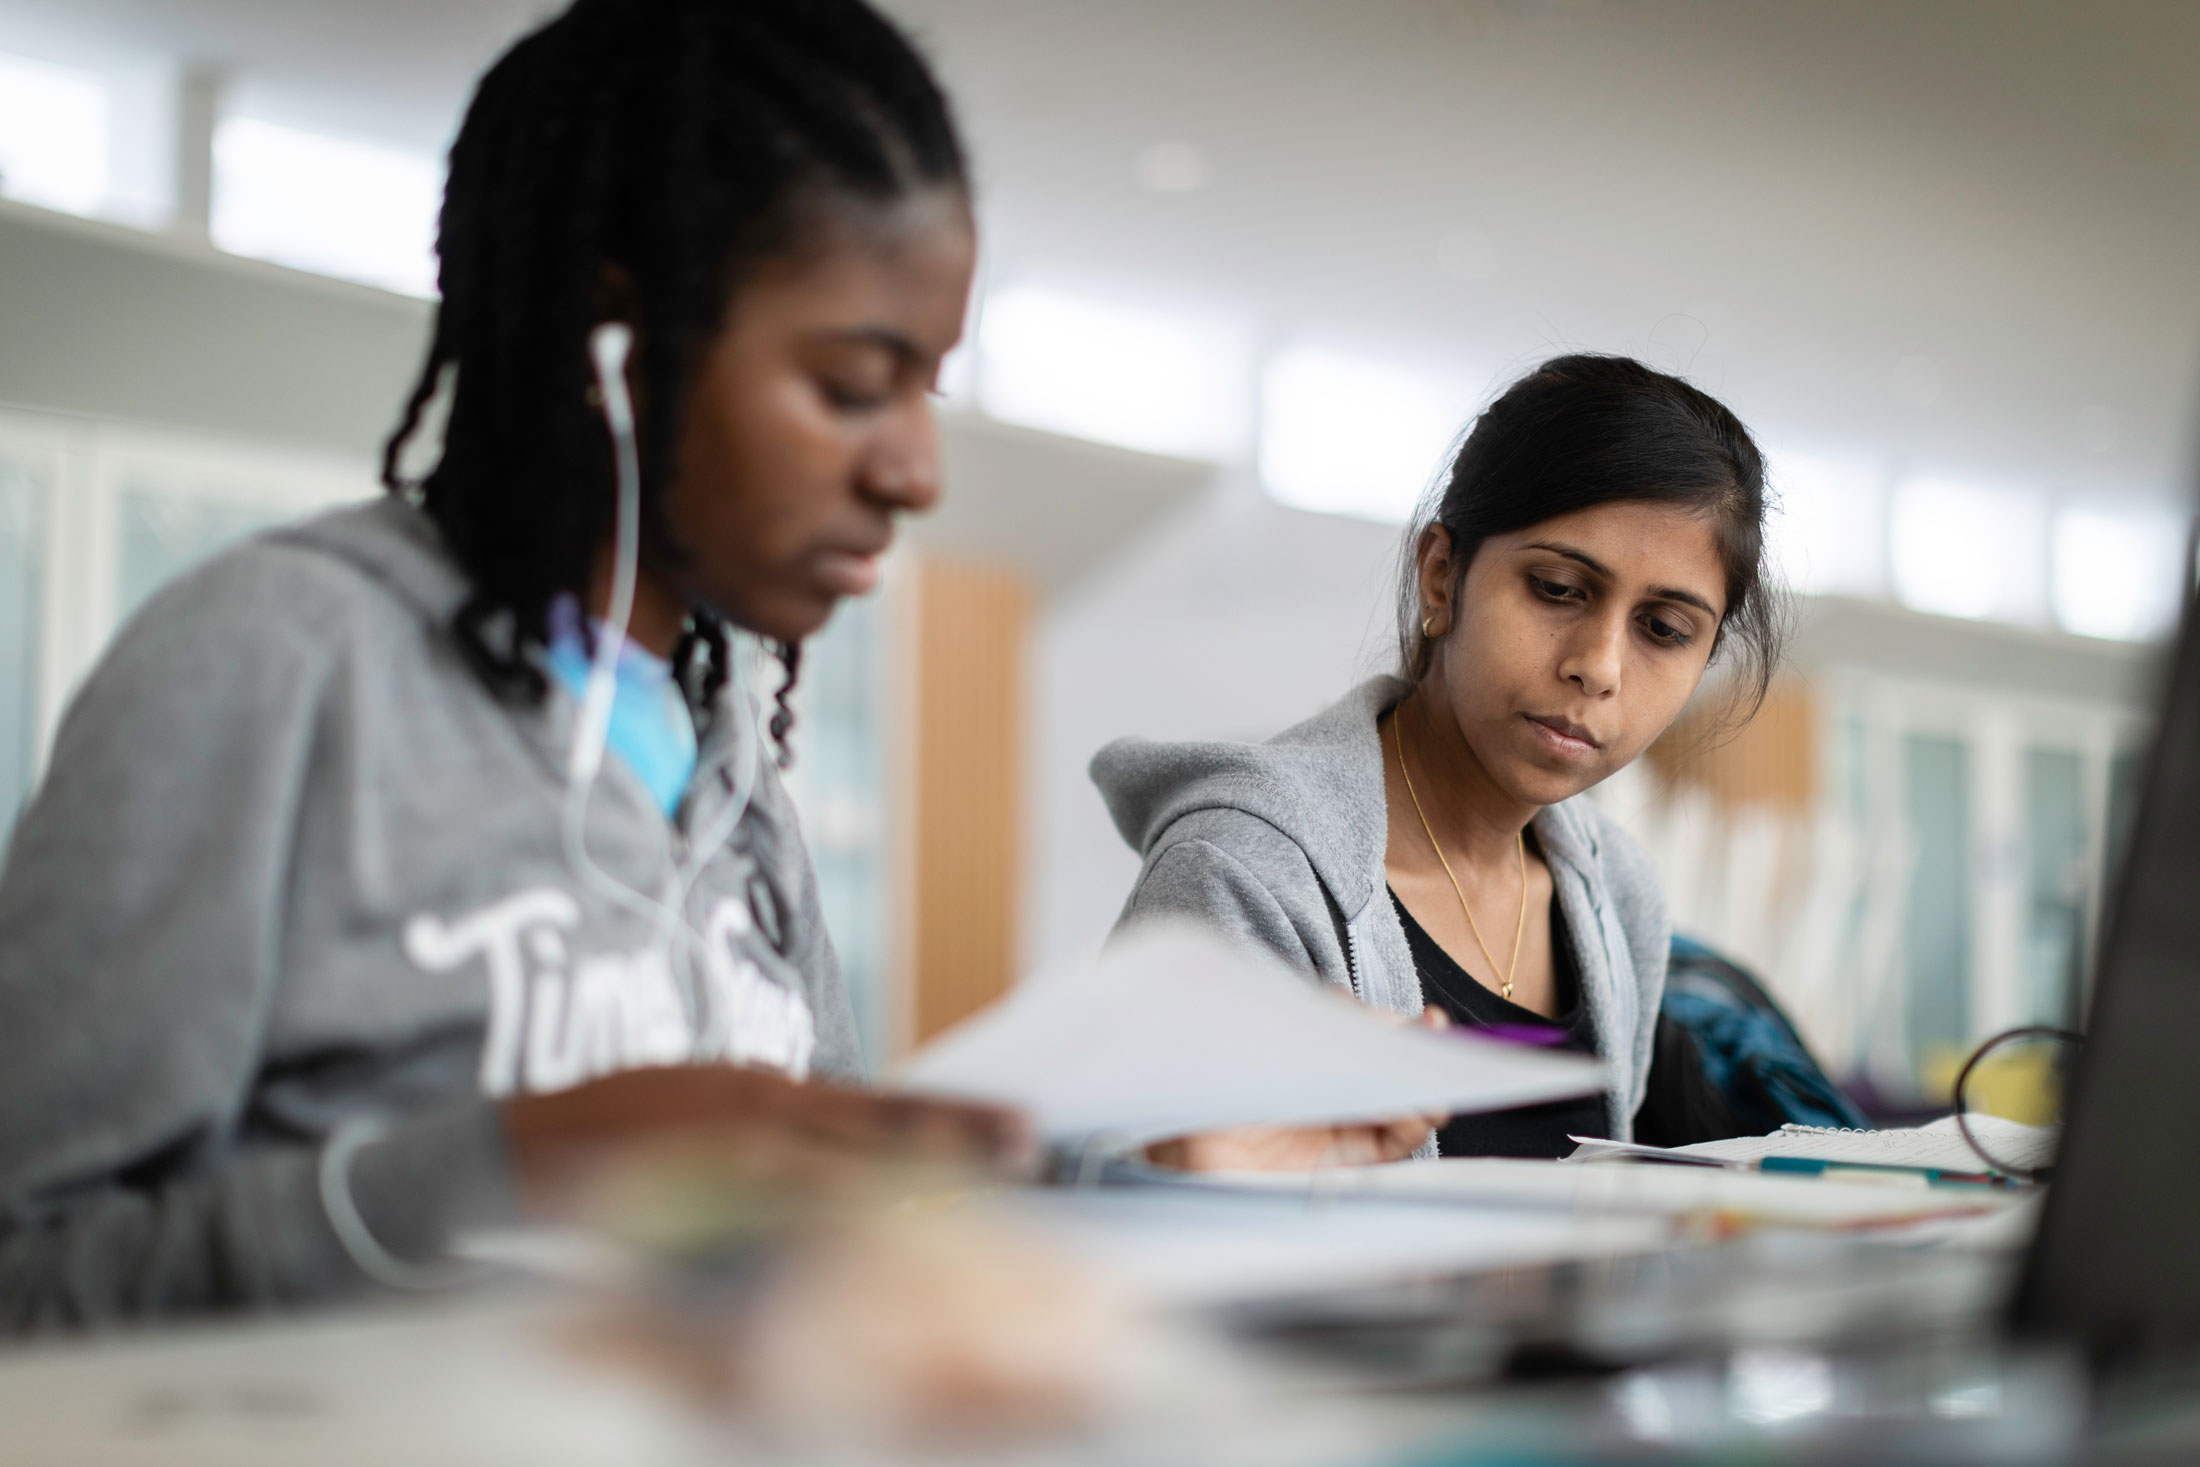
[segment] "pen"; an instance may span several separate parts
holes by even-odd
[[[1763,1172],[1809,1175],[1857,1175],[1857,1179],[1923,1186],[2002,1187],[2009,1185],[2008,1180],[1991,1173],[1976,1173],[1881,1163],[1849,1162],[1793,1157],[1769,1156],[1758,1160],[1758,1169]]]

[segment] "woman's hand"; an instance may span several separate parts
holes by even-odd
[[[1159,1166],[1189,1171],[1294,1171],[1389,1162],[1408,1158],[1426,1141],[1442,1116],[1417,1116],[1376,1123],[1322,1127],[1242,1128],[1201,1133],[1158,1143],[1146,1148],[1146,1159]]]
[[[1289,1171],[1385,1163],[1409,1158],[1448,1117],[1436,1114],[1408,1116],[1380,1122],[1336,1126],[1239,1128],[1200,1133],[1147,1146],[1145,1158],[1156,1165],[1187,1171]],[[1451,1026],[1447,1013],[1431,1004],[1410,1023],[1441,1032]]]
[[[1037,1145],[1024,1119],[1014,1112],[978,1105],[872,1093],[824,1084],[793,1081],[776,1072],[720,1066],[685,1066],[628,1070],[557,1093],[519,1097],[503,1102],[502,1115],[523,1200],[532,1211],[555,1211],[565,1195],[603,1167],[654,1151],[715,1154],[741,1171],[791,1182],[825,1182],[852,1176],[879,1163],[946,1166],[1010,1175],[1026,1174],[1036,1162]]]

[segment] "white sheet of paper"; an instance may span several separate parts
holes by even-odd
[[[1768,1174],[1717,1167],[1585,1165],[1515,1158],[1454,1158],[1369,1167],[1337,1167],[1322,1173],[1205,1174],[1177,1184],[1319,1199],[1333,1206],[1372,1200],[1392,1204],[1411,1202],[1478,1209],[1513,1207],[1544,1215],[1575,1217],[1645,1215],[1678,1218],[1718,1213],[1735,1220],[1783,1225],[1844,1228],[2000,1212],[2019,1203],[2025,1195],[2013,1189],[1912,1187],[1807,1176]]]
[[[1034,976],[993,1006],[932,1042],[889,1080],[894,1089],[1003,1103],[1023,1109],[1049,1141],[1105,1140],[1126,1144],[1231,1126],[1348,1123],[1420,1114],[1481,1112],[1593,1093],[1605,1085],[1603,1065],[1576,1054],[1554,1053],[1493,1041],[1461,1029],[1443,1033],[1397,1024],[1320,988],[1263,953],[1237,946],[1189,925],[1153,923],[1090,957]]]
[[[1921,1127],[1863,1131],[1789,1125],[1763,1136],[1734,1138],[1666,1149],[1588,1138],[1573,1138],[1581,1143],[1569,1163],[1647,1158],[1714,1165],[1751,1166],[1769,1155],[1833,1162],[1855,1162],[1971,1172],[1983,1170],[1987,1162],[1964,1140],[1952,1116]],[[2060,1135],[2056,1127],[2035,1127],[1985,1114],[1968,1117],[1974,1134],[2002,1163],[2031,1169],[2053,1163]]]
[[[1164,1306],[1200,1306],[1329,1288],[1354,1287],[1407,1277],[1646,1253],[1668,1243],[1672,1231],[1664,1219],[1645,1215],[1576,1213],[1456,1204],[1444,1207],[1362,1198],[1345,1207],[1309,1201],[1302,1195],[1165,1188],[1105,1187],[1091,1190],[1055,1189],[1016,1194],[1004,1202],[1011,1216],[1035,1225],[1068,1251]]]

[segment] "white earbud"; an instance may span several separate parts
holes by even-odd
[[[639,528],[639,469],[631,400],[626,381],[626,368],[634,333],[624,322],[608,321],[597,325],[589,335],[589,348],[605,421],[613,440],[617,488],[613,583],[604,636],[599,638],[569,758],[568,775],[579,784],[594,780],[604,757],[615,686],[614,665],[631,617],[637,571]]]
[[[626,367],[633,340],[632,328],[622,322],[606,321],[595,327],[589,335],[589,349],[608,425],[614,434],[633,431],[633,416],[626,381]]]

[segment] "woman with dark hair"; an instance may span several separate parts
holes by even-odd
[[[386,458],[387,499],[259,538],[182,579],[130,621],[74,702],[0,884],[0,1326],[21,1330],[277,1304],[440,1280],[439,1256],[460,1228],[525,1212],[581,1163],[662,1137],[865,1153],[912,1144],[988,1155],[1019,1144],[1008,1117],[794,1082],[859,1076],[855,1034],[798,828],[739,675],[738,635],[774,646],[792,685],[800,646],[843,597],[869,591],[898,517],[936,502],[939,462],[928,391],[961,330],[975,255],[964,159],[944,97],[907,39],[861,0],[584,0],[509,51],[483,78],[450,157],[433,346]],[[401,452],[439,392],[450,404],[440,459],[417,485],[399,478]],[[786,686],[770,732],[784,755]]]
[[[1563,1156],[1573,1134],[1628,1138],[1643,1114],[1661,1139],[1716,1122],[1717,1104],[1677,1029],[1661,1035],[1657,1019],[1671,931],[1655,879],[1639,849],[1583,792],[1638,757],[1681,713],[1716,657],[1730,664],[1730,687],[1746,715],[1762,698],[1778,656],[1779,622],[1762,567],[1766,492],[1760,451],[1734,414],[1693,386],[1624,358],[1577,355],[1549,360],[1508,388],[1475,422],[1430,510],[1412,533],[1400,608],[1401,676],[1372,679],[1331,708],[1263,745],[1112,743],[1093,760],[1093,776],[1143,867],[1122,922],[1185,914],[1267,948],[1376,1008],[1601,1056],[1612,1080],[1607,1096],[1443,1123],[1435,1145],[1442,1155]],[[1199,1168],[1394,1159],[1428,1146],[1429,1118],[1386,1126],[1209,1135],[1160,1147],[1159,1158]]]

